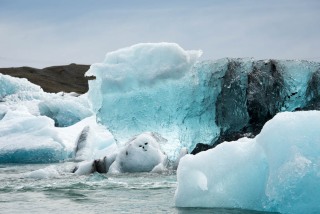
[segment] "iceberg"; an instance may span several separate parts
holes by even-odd
[[[61,93],[53,94],[44,92],[40,87],[33,84],[24,79],[15,78],[5,75],[0,74],[0,163],[49,163],[65,161],[75,159],[74,152],[79,135],[84,128],[88,126],[88,134],[81,158],[84,160],[89,160],[100,157],[106,153],[110,149],[115,150],[113,137],[110,133],[104,126],[97,124],[95,116],[91,110],[86,95],[76,97],[71,94]]]
[[[145,44],[139,44],[106,54],[104,62],[93,64],[85,75],[89,76],[93,75],[97,79],[89,81],[89,86],[88,97],[97,116],[98,121],[106,126],[111,132],[120,144],[128,141],[131,137],[144,132],[157,132],[170,142],[164,150],[169,156],[173,156],[174,152],[184,142],[191,142],[188,140],[184,140],[182,133],[188,132],[184,118],[187,114],[189,106],[188,101],[192,95],[193,81],[191,69],[194,64],[201,54],[201,51],[186,51],[176,44],[167,43]]]
[[[181,148],[186,147],[188,151],[199,150],[197,144],[205,144],[209,147],[215,146],[222,142],[235,140],[246,136],[253,137],[260,132],[263,125],[279,112],[290,111],[320,109],[320,91],[319,83],[320,63],[294,60],[272,60],[236,59],[228,58],[212,61],[213,60],[199,61],[201,51],[185,50],[176,44],[170,43],[149,43],[145,44],[139,44],[108,53],[102,63],[93,64],[85,75],[90,76],[95,76],[96,80],[89,80],[88,98],[97,117],[98,122],[106,126],[114,136],[117,142],[121,144],[128,141],[131,137],[144,132],[157,132],[169,141],[164,150],[170,159],[176,158]]]
[[[47,128],[48,139],[62,155],[51,160],[65,160],[72,157],[76,161],[105,157],[101,152],[111,145],[115,149],[111,135],[112,133],[119,148],[133,137],[146,132],[157,133],[168,141],[160,147],[171,162],[179,158],[179,152],[183,149],[183,154],[188,152],[194,154],[202,150],[213,147],[224,141],[233,141],[243,137],[253,137],[260,132],[263,125],[279,112],[320,109],[320,63],[304,61],[286,60],[271,60],[235,59],[228,58],[212,61],[213,60],[200,61],[201,50],[185,50],[175,43],[146,43],[132,46],[108,53],[103,62],[93,64],[87,72],[86,76],[95,76],[95,80],[89,80],[89,93],[79,96],[69,93],[46,93],[39,87],[25,80],[0,74],[0,126],[5,127],[9,116],[28,113],[26,117],[11,119],[17,120],[15,124],[29,124],[25,121],[33,120]],[[87,126],[89,126],[85,145],[77,157],[73,157],[78,138]],[[12,124],[10,131],[12,136],[23,132]],[[30,135],[38,139],[39,134],[26,125]],[[7,145],[8,141],[2,136],[0,145]],[[33,141],[29,144],[40,148]],[[19,144],[13,141],[11,146]],[[103,155],[97,157],[98,152]]]
[[[0,163],[38,163],[57,162],[61,160],[64,160],[68,157],[67,152],[63,143],[54,127],[54,123],[50,118],[42,116],[37,117],[32,115],[26,110],[21,108],[15,111],[9,110],[0,122]]]
[[[172,169],[176,169],[176,167],[179,163],[179,159],[174,163],[169,161],[166,154],[162,150],[162,146],[168,141],[163,138],[157,133],[146,132],[133,137],[125,144],[114,150],[110,153],[105,153],[105,156],[99,159],[88,161],[83,161],[76,166],[73,171],[75,174],[80,175],[90,174],[95,172],[116,174],[121,173],[128,173],[147,172],[160,173],[168,171]],[[186,149],[184,148],[180,153],[180,158],[186,154]],[[81,153],[81,140],[80,142],[79,151],[77,151],[77,157],[79,152]]]
[[[96,118],[93,116],[85,119],[71,126],[62,128],[54,126],[54,122],[51,118],[44,116],[35,116],[29,113],[27,109],[22,107],[14,111],[9,110],[0,121],[0,163],[50,163],[66,161],[75,159],[74,155],[74,151],[77,143],[78,137],[81,132],[85,127],[89,127],[89,132],[86,141],[85,148],[83,148],[82,160],[89,160],[100,157],[108,152],[108,149],[113,148],[114,141],[112,135],[103,126],[96,124]]]
[[[56,127],[66,127],[74,124],[85,118],[94,115],[90,108],[86,94],[78,97],[73,96],[73,93],[56,93],[58,94],[44,92],[39,86],[31,83],[25,79],[16,78],[6,75],[0,74],[0,119],[4,116],[7,110],[14,110],[22,106],[26,107],[31,114],[37,116],[41,115],[46,116],[54,120]]]
[[[186,155],[181,159],[177,173],[178,185],[175,195],[175,204],[179,207],[223,207],[238,208],[287,213],[317,213],[320,209],[318,199],[320,195],[320,160],[319,156],[320,148],[320,111],[302,111],[300,112],[285,112],[277,114],[274,118],[266,123],[260,134],[253,139],[245,138],[230,142],[225,142],[212,149],[193,155]]]
[[[47,98],[39,102],[38,106],[40,115],[46,116],[54,120],[56,127],[67,127],[79,122],[83,119],[93,115],[92,111],[91,111],[87,101],[84,96],[80,97],[75,97],[68,95],[61,95],[64,97],[51,96],[50,100]]]
[[[161,150],[160,144],[163,139],[155,133],[143,133],[134,137],[128,142],[126,144],[119,152],[116,157],[109,169],[111,173],[130,172],[141,172],[162,171],[167,165],[167,157]]]

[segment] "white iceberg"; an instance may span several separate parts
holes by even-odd
[[[279,113],[273,119],[266,123],[259,135],[253,139],[244,138],[237,141],[222,143],[215,148],[195,155],[187,155],[181,159],[177,172],[178,186],[175,196],[175,205],[181,207],[227,207],[271,211],[275,211],[283,213],[317,213],[320,209],[320,205],[318,200],[320,196],[320,134],[319,130],[320,124],[320,111],[310,111],[309,112]]]
[[[111,134],[105,127],[97,123],[86,97],[86,95],[76,97],[71,94],[60,93],[56,94],[46,93],[39,87],[29,82],[25,79],[16,78],[0,74],[0,163],[46,163],[70,160],[74,159],[74,151],[80,134],[84,127],[88,127],[88,134],[83,154],[81,158],[90,160],[101,156],[110,150],[115,150],[115,143]]]

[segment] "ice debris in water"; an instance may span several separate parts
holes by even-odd
[[[109,171],[112,173],[123,172],[151,172],[154,168],[156,171],[160,171],[166,167],[167,161],[167,156],[162,152],[157,136],[151,133],[143,133],[135,137],[128,142],[119,152],[113,163],[110,167]]]
[[[106,173],[149,172],[153,172],[157,173],[166,171],[169,169],[175,168],[178,165],[179,161],[178,159],[175,163],[171,163],[168,159],[167,155],[163,152],[162,147],[166,141],[166,139],[162,138],[159,134],[150,132],[146,132],[132,138],[124,145],[120,147],[118,151],[109,154],[99,159],[88,161],[84,161],[78,164],[74,171],[77,175],[81,175],[93,173],[93,172]],[[182,157],[187,153],[186,148],[182,148],[180,156]]]
[[[273,211],[284,213],[317,213],[320,209],[319,199],[320,193],[319,165],[320,161],[319,155],[320,151],[320,111],[310,111],[309,112],[279,113],[273,119],[266,123],[259,135],[253,139],[244,138],[233,142],[225,142],[210,150],[194,155],[187,155],[181,159],[177,172],[178,186],[175,196],[175,205],[181,207],[232,207],[258,210]]]
[[[26,178],[39,179],[45,179],[56,178],[60,177],[60,174],[58,170],[55,166],[49,166],[42,169],[39,169],[31,172],[25,173],[24,177]]]

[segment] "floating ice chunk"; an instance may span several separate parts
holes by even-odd
[[[222,143],[213,149],[194,155],[187,155],[181,159],[177,174],[178,180],[178,186],[175,196],[175,202],[177,206],[186,207],[233,207],[258,210],[275,211],[283,213],[317,213],[320,209],[318,199],[320,195],[319,163],[320,143],[320,111],[310,111],[309,112],[279,113],[273,119],[266,123],[261,132],[255,139],[244,138],[238,141]],[[200,181],[207,179],[207,186]]]
[[[47,97],[42,101],[39,102],[38,106],[40,115],[43,115],[49,117],[55,121],[55,127],[66,127],[74,124],[80,121],[85,118],[93,115],[93,113],[90,109],[90,107],[86,100],[81,97],[75,97],[70,95],[66,95],[62,97],[52,95]]]
[[[117,146],[111,133],[101,124],[97,124],[95,115],[82,120],[74,125],[67,127],[57,128],[60,137],[62,138],[65,145],[68,150],[73,157],[73,160],[79,161],[86,160],[91,160],[103,157],[103,156],[111,154],[117,151]],[[76,147],[79,146],[79,140],[82,141],[81,145],[80,151],[76,151]],[[78,152],[77,157],[75,152]]]
[[[213,149],[194,155],[186,155],[180,161],[177,173],[178,181],[178,186],[175,197],[175,202],[177,206],[186,207],[237,207],[251,209],[257,209],[258,204],[262,207],[260,201],[263,196],[264,186],[267,174],[267,164],[261,148],[250,142],[226,142]]]
[[[257,143],[262,146],[268,160],[269,170],[268,182],[266,186],[265,193],[268,199],[267,207],[272,210],[276,210],[282,213],[317,213],[320,209],[320,205],[318,199],[320,196],[320,181],[319,177],[320,161],[319,152],[320,154],[320,134],[319,130],[320,124],[320,111],[309,111],[307,112],[298,112],[292,113],[286,112],[278,115],[272,120],[266,123],[261,133],[256,138]]]
[[[167,156],[162,152],[159,144],[156,139],[152,134],[148,133],[144,133],[135,137],[128,142],[119,152],[115,160],[108,170],[112,173],[127,172],[150,172],[157,166],[158,169],[155,169],[155,171],[159,171],[159,169],[164,168],[160,164],[165,164],[167,160]]]
[[[110,149],[108,153],[105,153],[105,156],[101,158],[93,160],[81,162],[73,171],[79,175],[89,174],[94,172],[105,173],[109,172],[112,173],[139,172],[153,172],[157,173],[162,172],[168,170],[169,162],[166,155],[162,152],[160,143],[164,140],[156,133],[146,132],[134,137],[124,146],[120,150],[114,149],[112,154]],[[79,151],[77,151],[76,158],[74,159],[78,160],[78,152],[81,157],[83,146],[84,146],[83,142],[87,136],[87,127],[85,127],[81,134],[79,138]]]
[[[86,152],[82,158],[87,160],[91,160],[109,152],[116,150],[115,143],[111,134],[107,131],[105,127],[96,123],[95,117],[89,117],[72,126],[61,128],[54,127],[54,121],[48,117],[42,116],[35,116],[29,113],[28,109],[22,106],[14,111],[8,110],[0,122],[0,163],[46,163],[63,161],[67,159],[71,159],[75,148],[76,142],[81,131],[85,127],[89,127],[90,131],[86,139],[85,148]]]
[[[67,150],[66,150],[62,140],[59,136],[54,126],[54,122],[50,118],[42,116],[33,116],[25,109],[21,108],[16,111],[9,110],[0,122],[0,163],[38,163],[57,162],[67,158]]]
[[[55,178],[59,177],[60,175],[59,171],[53,166],[48,166],[48,167],[41,169],[36,170],[28,173],[26,173],[26,178],[40,179],[44,179]]]
[[[115,160],[117,155],[116,151],[115,153],[102,157],[103,158],[87,161],[82,161],[71,171],[78,175],[86,175],[91,174],[95,172],[102,173],[106,173],[108,172],[110,167]]]
[[[88,102],[87,95],[75,96],[71,93],[61,93],[55,94],[49,93],[45,93],[40,87],[29,82],[25,79],[20,79],[0,74],[0,163],[46,163],[63,161],[67,159],[72,159],[75,146],[81,130],[85,127],[89,127],[89,131],[86,140],[84,149],[86,152],[82,156],[82,160],[90,160],[101,157],[112,150],[116,150],[115,143],[111,134],[104,126],[97,124],[95,116],[91,116],[93,113]]]
[[[160,163],[154,167],[151,171],[153,173],[162,173],[168,170],[167,166],[166,165],[167,162],[163,162],[165,163]]]
[[[82,161],[82,163],[81,161],[75,170],[74,173],[78,175],[85,175],[90,174],[95,172],[95,168],[94,161]]]

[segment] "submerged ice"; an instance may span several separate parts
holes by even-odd
[[[182,159],[177,172],[178,186],[175,196],[175,202],[177,206],[186,207],[229,207],[271,211],[275,211],[283,213],[315,213],[319,211],[320,207],[318,199],[320,195],[319,179],[320,163],[319,155],[320,151],[320,111],[310,111],[309,112],[279,113],[273,119],[266,123],[259,135],[253,139],[243,138],[237,141],[225,142],[210,150],[194,155],[187,155]]]

